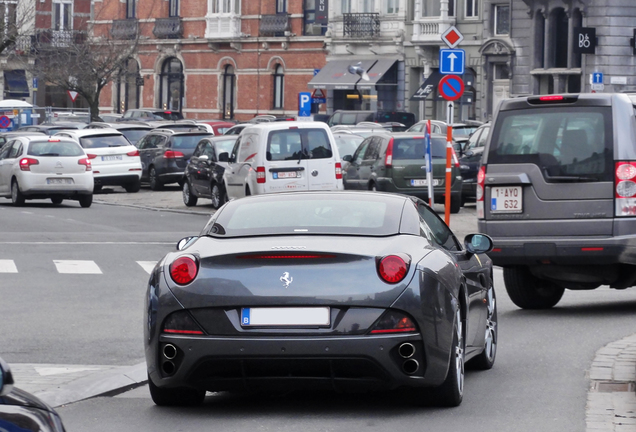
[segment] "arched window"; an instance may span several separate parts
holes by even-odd
[[[122,113],[129,109],[134,109],[139,108],[140,88],[138,85],[138,81],[141,77],[139,71],[139,63],[133,58],[127,60],[118,77],[117,95],[115,108],[116,112]]]
[[[563,8],[558,8],[553,12],[554,26],[554,36],[552,39],[554,44],[553,49],[554,56],[552,59],[550,66],[558,68],[568,68],[568,32],[569,26],[568,17]]]
[[[235,80],[234,67],[231,65],[226,65],[222,76],[223,80],[223,119],[234,119],[234,96]]]
[[[163,65],[160,77],[160,104],[161,102],[160,108],[173,111],[182,111],[183,91],[183,85],[184,79],[182,62],[178,59],[173,57],[166,60]]]
[[[276,65],[274,76],[273,74],[274,83],[273,90],[274,88],[273,103],[273,109],[283,109],[284,103],[284,73],[282,65]]]

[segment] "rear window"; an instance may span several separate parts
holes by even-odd
[[[140,140],[142,137],[149,133],[150,130],[146,129],[123,129],[125,130],[121,130],[121,133],[133,144]]]
[[[611,107],[547,107],[527,110],[502,111],[494,128],[489,150],[488,163],[532,163],[538,165],[547,181],[611,181],[613,173],[612,165],[613,147]]]
[[[473,133],[478,127],[476,126],[471,126],[465,125],[467,126],[454,126],[453,129],[453,134],[454,136],[463,137],[467,137]]]
[[[231,153],[236,142],[236,138],[230,138],[232,139],[220,140],[214,142],[217,153],[217,157],[220,153],[226,152]]]
[[[274,199],[244,200],[232,201],[217,218],[213,218],[202,234],[222,237],[240,237],[245,236],[290,234],[288,235],[327,234],[382,236],[398,234],[403,203],[402,199],[369,196],[365,200],[345,194],[328,198],[324,196],[308,197],[278,194]]]
[[[422,138],[394,138],[393,151],[393,160],[413,159],[424,158],[425,156],[425,140]],[[439,138],[433,137],[431,140],[431,158],[446,158],[446,140],[443,138]]]
[[[415,116],[413,113],[403,112],[378,112],[376,117],[376,121],[380,123],[395,122],[404,124],[407,128],[415,124]]]
[[[98,135],[94,136],[80,137],[80,143],[83,148],[99,148],[114,147],[127,146],[131,145],[129,141],[122,135]]]
[[[353,155],[353,154],[364,139],[362,136],[358,136],[352,135],[348,136],[340,136],[335,138],[339,153],[341,157],[348,155]]]
[[[156,119],[156,116],[165,120],[179,120],[183,119],[183,115],[179,112],[168,112],[170,111],[163,112],[159,111],[154,113]]]
[[[69,141],[49,142],[45,141],[43,142],[31,142],[29,146],[27,154],[31,156],[39,156],[43,157],[52,156],[56,157],[61,156],[75,157],[84,155],[85,154],[81,147],[77,143]]]
[[[172,149],[194,149],[200,140],[206,137],[210,137],[213,135],[207,134],[199,134],[195,135],[177,135],[172,137]]]
[[[329,137],[324,129],[288,129],[271,131],[268,136],[268,140],[266,158],[270,161],[296,160],[305,159],[318,159],[331,158],[333,155],[330,143]]]

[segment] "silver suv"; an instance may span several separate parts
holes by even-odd
[[[636,285],[636,123],[632,101],[622,93],[536,96],[505,100],[496,115],[486,145],[477,183],[477,209],[479,230],[494,238],[494,250],[489,254],[496,265],[503,266],[506,289],[513,302],[521,308],[536,309],[549,308],[557,304],[565,290],[593,289],[605,284],[619,290]]]

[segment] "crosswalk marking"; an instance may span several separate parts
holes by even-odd
[[[59,273],[68,274],[102,274],[102,272],[94,261],[80,260],[54,260],[54,264],[55,264]]]
[[[155,261],[137,261],[138,264],[149,274],[151,273],[155,266],[157,262]]]
[[[17,273],[18,271],[16,266],[13,260],[0,260],[0,273]]]

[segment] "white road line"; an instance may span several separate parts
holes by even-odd
[[[13,260],[0,260],[0,273],[17,273],[18,271],[16,266]]]
[[[139,264],[149,275],[157,263],[157,261],[137,261],[138,265]]]
[[[82,260],[53,260],[56,266],[59,273],[68,274],[102,274],[102,272],[94,261]]]

